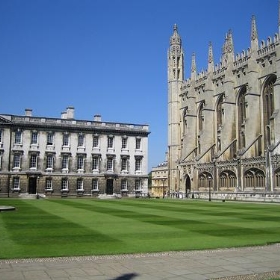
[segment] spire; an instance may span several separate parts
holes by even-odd
[[[222,51],[222,56],[224,56],[226,52],[225,50],[226,48],[225,44],[226,46],[226,41],[225,41],[222,47],[221,53]],[[227,39],[227,35],[226,33],[226,37]]]
[[[251,25],[251,49],[252,51],[256,51],[258,48],[258,37],[256,23],[256,19],[254,15],[252,16]]]
[[[183,80],[184,78],[184,55],[182,46],[182,42],[179,34],[178,33],[178,29],[176,23],[173,27],[173,33],[171,37],[170,38],[170,46],[168,52],[168,79],[171,80]]]
[[[234,52],[233,39],[232,32],[233,31],[229,30],[227,38],[227,45],[226,49],[227,53],[232,53]]]
[[[170,39],[170,46],[174,45],[178,45],[181,46],[181,39],[178,33],[178,29],[177,24],[174,24],[173,29],[173,34]]]
[[[251,41],[253,41],[257,39],[258,37],[256,25],[256,19],[254,15],[252,16],[251,25]]]
[[[191,71],[191,79],[195,79],[196,75],[196,66],[195,53],[193,53],[192,56]]]
[[[230,60],[233,61],[234,59],[234,50],[233,41],[232,32],[230,29],[226,35],[225,42],[222,48],[222,63],[225,64]]]
[[[212,72],[213,70],[214,59],[213,58],[213,53],[212,42],[209,42],[208,57],[208,72]]]

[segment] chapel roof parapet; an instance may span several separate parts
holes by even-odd
[[[234,68],[238,68],[243,67],[248,64],[248,61],[250,57],[250,49],[249,49],[246,51],[244,50],[240,53],[235,56],[235,60],[233,64]]]
[[[219,64],[217,64],[214,69],[214,73],[213,71],[214,76],[219,76],[224,75],[225,71],[226,71],[226,67],[221,63]]]
[[[276,47],[279,43],[279,35],[277,34],[276,33],[272,41],[271,37],[268,37],[267,41],[262,40],[258,51],[258,58],[260,58],[264,56],[266,56],[274,52]]]
[[[204,70],[203,70],[199,73],[198,73],[196,81],[196,84],[205,83],[205,81],[207,78],[208,72]]]

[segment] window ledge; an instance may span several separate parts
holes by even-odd
[[[53,168],[47,168],[45,171],[49,173],[53,172]]]
[[[14,167],[12,170],[15,172],[17,172],[21,171],[21,168],[19,167]]]

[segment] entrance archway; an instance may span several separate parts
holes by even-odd
[[[191,191],[191,180],[189,176],[187,175],[185,179],[185,187],[186,197],[188,197]]]

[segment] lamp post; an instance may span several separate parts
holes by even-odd
[[[211,201],[211,187],[210,189],[211,181],[212,178],[209,174],[208,178],[208,182],[209,196],[209,201]]]

